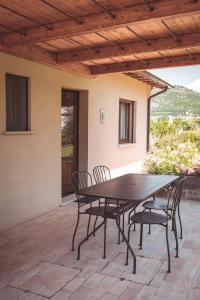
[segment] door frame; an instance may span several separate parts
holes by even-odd
[[[61,109],[62,107],[62,95],[63,91],[74,93],[76,94],[75,107],[75,141],[74,145],[75,153],[74,151],[75,157],[75,162],[76,168],[75,166],[75,171],[78,170],[79,166],[79,108],[80,92],[79,90],[75,90],[61,87]],[[69,192],[69,193],[64,195],[62,189],[62,179],[61,181],[61,194],[62,198],[68,196],[68,195],[73,194],[73,192]],[[61,179],[62,177],[62,171],[63,173],[62,166],[62,155],[61,158]],[[62,146],[62,140],[61,141],[61,148]],[[62,135],[61,138],[62,139]]]

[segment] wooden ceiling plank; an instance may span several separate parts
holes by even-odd
[[[172,0],[161,0],[163,1],[153,2],[154,11],[150,11],[147,7],[145,3],[135,6],[126,7],[118,9],[114,9],[110,12],[115,15],[114,19],[105,12],[100,13],[82,17],[82,24],[77,24],[72,20],[68,20],[47,24],[52,28],[48,29],[43,26],[37,26],[30,28],[26,30],[26,35],[22,36],[19,34],[13,32],[5,35],[3,41],[4,46],[8,47],[27,44],[30,43],[35,43],[52,40],[58,38],[62,38],[92,32],[114,28],[137,22],[141,22],[147,20],[151,20],[186,14],[192,13],[200,11],[200,1],[195,2],[191,2],[191,0],[182,0],[181,2]]]
[[[85,76],[89,77],[91,75],[88,67],[82,64],[76,65],[78,64],[72,64],[67,66],[63,65],[57,65],[56,62],[56,57],[55,53],[53,53],[44,49],[34,45],[30,45],[13,48],[7,48],[0,44],[0,52],[1,52],[12,55],[30,60],[37,63],[42,63],[40,64],[51,66],[58,69]]]
[[[137,61],[131,62],[132,61],[127,62],[126,66],[122,66],[116,63],[104,65],[105,67],[104,69],[97,66],[91,66],[90,68],[91,74],[95,75],[120,72],[138,71],[150,69],[164,68],[175,67],[184,66],[195,65],[200,64],[200,53],[197,54],[193,54],[193,59],[190,58],[189,55],[185,55],[170,57],[170,62],[168,62],[162,58],[152,59],[147,60],[148,64],[149,65],[145,65],[141,62]]]
[[[34,24],[36,24],[40,26],[45,26],[43,27],[47,29],[52,28],[47,25],[43,24],[42,24],[38,21],[29,16],[25,15],[20,12],[17,12],[19,11],[13,9],[8,6],[6,6],[2,4],[0,4],[0,7],[4,9],[9,11],[10,12],[14,15],[16,15],[33,23]]]
[[[107,58],[112,57],[121,57],[127,55],[143,53],[148,52],[160,51],[172,49],[186,48],[195,46],[200,45],[200,33],[192,33],[188,34],[179,35],[179,43],[170,36],[166,38],[158,38],[147,40],[148,44],[141,41],[124,43],[119,45],[119,47],[114,46],[96,47],[91,51],[90,49],[84,49],[76,51],[73,51],[73,53],[62,53],[57,55],[57,62],[61,64],[71,62],[78,62],[90,60],[95,60]]]
[[[94,4],[98,6],[102,9],[109,15],[113,18],[115,18],[115,15],[110,12],[110,10],[109,10],[101,3],[95,0],[91,0]]]
[[[42,62],[50,64],[56,64],[56,56],[55,54],[48,51],[47,50],[34,45],[30,45],[13,48],[7,48],[0,44],[0,51],[6,53],[17,56],[32,60],[32,59],[38,62]]]
[[[69,13],[65,11],[57,6],[51,3],[46,0],[39,0],[42,1],[44,3],[48,6],[49,6],[54,9],[63,14],[68,18],[79,24],[83,24],[82,23],[78,18],[74,17]]]
[[[161,22],[163,25],[171,35],[177,42],[181,42],[180,41],[179,35],[178,37],[170,28],[164,20],[161,20]]]
[[[0,3],[7,7],[24,15],[28,17],[29,17],[35,21],[37,21],[42,24],[46,24],[50,22],[52,22],[52,20],[57,21],[66,20],[66,16],[54,9],[48,6],[41,1],[39,0],[29,1],[31,0],[22,0],[24,1],[16,0],[1,0]],[[22,21],[23,21],[24,25],[20,25],[20,28],[27,28],[32,26],[36,26],[35,22],[32,22],[27,20],[22,17],[18,16],[18,18]],[[14,25],[17,15],[13,14],[10,20]],[[5,9],[4,14],[6,11]]]

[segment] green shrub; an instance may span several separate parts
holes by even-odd
[[[147,155],[144,165],[146,172],[150,173],[159,174],[177,174],[184,170],[189,170],[189,173],[199,175],[200,157],[200,119],[196,120],[183,120],[179,118],[175,118],[173,122],[169,122],[167,118],[165,117],[159,120],[151,122],[151,132],[153,144],[152,147],[153,151]]]
[[[157,149],[152,153],[148,154],[146,158],[144,163],[145,171],[149,173],[160,174],[177,174],[184,170],[188,170],[192,173],[193,168],[200,163],[200,157],[199,153],[198,148],[194,147],[193,143],[189,142],[177,145],[176,149],[173,149],[169,146],[163,149]]]

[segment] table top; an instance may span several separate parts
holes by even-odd
[[[102,183],[91,186],[86,189],[80,191],[80,194],[86,196],[95,196],[103,198],[120,200],[129,201],[137,201],[141,202],[145,200],[171,183],[177,180],[179,176],[171,175],[161,175],[139,174],[134,174],[130,173],[107,181]]]

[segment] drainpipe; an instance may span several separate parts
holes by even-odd
[[[166,92],[168,90],[168,86],[165,86],[162,90],[150,96],[147,101],[148,101],[147,112],[147,153],[149,150],[149,143],[150,127],[150,113],[151,99],[154,97]]]

